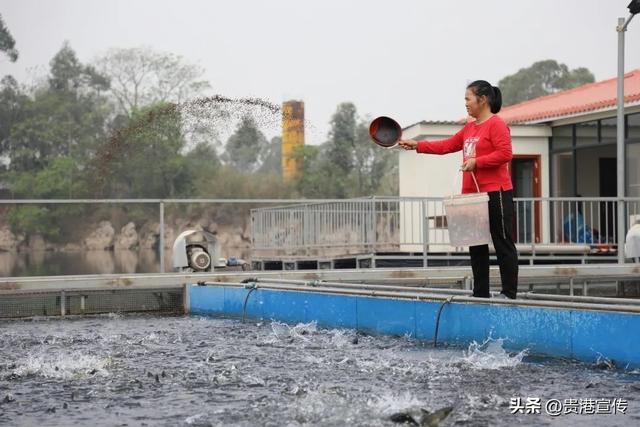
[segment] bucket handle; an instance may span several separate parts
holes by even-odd
[[[471,173],[472,177],[476,187],[478,193],[480,193],[480,191],[478,183],[474,172],[472,171],[467,171]],[[461,169],[459,169],[459,172],[462,172],[462,175],[460,176],[464,176],[464,172],[468,172]],[[459,180],[457,179],[455,180],[454,181],[454,186]],[[452,194],[451,198],[455,194],[453,190],[451,193]]]
[[[474,172],[473,171],[469,171],[471,174],[474,182],[476,186],[477,192],[479,193],[480,191],[478,183]]]

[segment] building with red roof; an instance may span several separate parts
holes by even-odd
[[[573,197],[592,198],[617,196],[616,128],[617,78],[611,78],[534,99],[502,108],[499,115],[510,125],[514,158],[510,163],[515,197],[522,198]],[[545,209],[524,202],[515,208],[523,211],[516,213],[520,219],[517,232],[518,242],[557,242],[564,239],[562,225],[569,209],[585,216],[591,230],[607,243],[615,237],[616,206],[614,202],[588,202],[578,203],[574,201],[572,206],[549,202]],[[460,152],[444,156],[417,156],[412,152],[400,152],[400,196],[447,196],[458,190],[453,184],[461,160]],[[626,197],[640,197],[640,68],[625,73],[624,81],[626,182]],[[460,128],[462,121],[445,122],[423,121],[404,128],[404,137],[419,140],[448,138]],[[635,212],[629,212],[629,223],[640,221],[640,202]],[[591,212],[577,212],[584,209]]]
[[[605,80],[584,85],[576,88],[537,98],[503,108],[499,114],[508,124],[516,124],[547,123],[572,117],[584,117],[590,114],[598,114],[615,115],[617,99],[617,78]],[[640,68],[624,74],[624,95],[625,105],[630,109],[633,105],[640,107]]]

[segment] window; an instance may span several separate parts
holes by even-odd
[[[629,144],[627,147],[627,197],[640,197],[640,144]]]
[[[598,121],[590,121],[576,124],[576,146],[581,146],[597,144],[598,142]]]
[[[577,194],[584,197],[605,197],[603,185],[603,180],[613,180],[614,184],[616,180],[616,168],[615,164],[616,152],[616,147],[613,143],[606,145],[600,145],[587,148],[582,148],[575,151],[576,165],[575,177]],[[610,167],[611,163],[613,160],[613,167]]]
[[[615,143],[617,139],[617,118],[613,117],[613,118],[604,119],[600,121],[601,131],[601,142],[606,143]]]
[[[557,126],[552,129],[552,150],[556,150],[566,148],[572,148],[573,130],[573,125],[567,125],[565,126]]]
[[[574,152],[570,152],[553,154],[552,159],[553,177],[554,181],[552,190],[555,197],[571,197],[575,196],[574,189],[574,175],[575,177],[573,158]]]
[[[640,142],[640,113],[635,113],[637,114],[632,114],[627,116],[627,139],[633,142]]]

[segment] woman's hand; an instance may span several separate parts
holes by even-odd
[[[399,145],[406,150],[416,150],[417,146],[417,142],[413,140],[401,140],[399,141],[398,142],[398,146]]]
[[[463,171],[474,171],[476,167],[476,159],[474,158],[469,158],[462,164],[461,169]]]

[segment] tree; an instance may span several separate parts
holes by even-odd
[[[260,154],[268,144],[267,140],[263,133],[258,129],[253,119],[249,116],[245,116],[240,121],[235,131],[229,138],[227,142],[223,159],[229,164],[239,170],[249,172],[257,170]]]
[[[86,166],[101,140],[105,138],[105,129],[109,114],[105,98],[99,93],[107,88],[105,80],[90,67],[85,66],[79,62],[74,52],[66,42],[51,61],[48,79],[27,93],[9,75],[2,80],[0,92],[0,156],[6,160],[3,178],[9,183],[15,197],[48,198],[71,198],[87,196],[88,191]],[[51,239],[62,238],[77,229],[77,218],[84,214],[86,207],[80,205],[64,206],[33,205],[29,206],[16,206],[9,211],[8,218],[15,231],[41,234]]]
[[[49,85],[52,90],[69,92],[84,89],[94,90],[98,92],[104,91],[109,89],[109,81],[105,76],[96,71],[93,66],[81,64],[74,50],[70,47],[69,43],[65,41],[61,49],[56,54],[50,62],[50,68]]]
[[[161,198],[182,196],[189,191],[191,182],[187,166],[187,160],[182,154],[185,144],[181,126],[180,114],[173,104],[158,104],[135,111],[124,128],[116,130],[101,147],[91,166],[92,174],[96,181],[94,188],[111,197],[140,197]]]
[[[8,168],[14,172],[33,172],[47,167],[51,160],[61,157],[69,157],[79,164],[84,164],[93,154],[100,140],[104,138],[104,131],[109,113],[107,109],[106,100],[100,93],[106,89],[106,81],[90,67],[86,67],[80,63],[74,51],[65,42],[60,50],[51,61],[47,84],[36,88],[30,97],[21,93],[15,81],[5,78],[1,95],[10,101],[0,109],[5,111],[1,114],[12,119],[6,125],[9,130],[3,129],[0,144],[2,153],[9,161]]]
[[[34,173],[19,173],[13,175],[13,190],[16,194],[45,199],[66,198],[74,194],[84,194],[84,181],[79,179],[73,180],[73,176],[81,176],[78,166],[71,158],[59,158],[52,161],[48,167]],[[78,205],[57,206],[53,205],[27,205],[13,207],[9,214],[9,220],[14,230],[19,230],[23,232],[40,234],[51,239],[56,239],[62,236],[61,230],[66,226],[73,226],[77,220],[77,216],[85,212],[86,206]]]
[[[333,187],[333,181],[331,176],[331,172],[326,166],[326,161],[323,156],[323,150],[326,146],[326,143],[321,146],[304,145],[296,147],[292,156],[300,166],[300,172],[295,179],[295,187],[300,194],[305,197],[311,198],[334,197]]]
[[[11,76],[5,76],[0,82],[0,157],[4,157],[0,161],[1,165],[0,170],[9,169],[10,165],[10,161],[9,150],[11,142],[11,129],[13,125],[20,122],[25,119],[25,111],[29,98],[20,87],[15,79]]]
[[[534,63],[530,67],[521,69],[514,74],[505,77],[497,83],[502,92],[504,106],[515,104],[527,100],[580,86],[587,83],[592,83],[595,79],[593,74],[587,68],[578,68],[571,70],[564,64],[560,64],[554,60],[545,60]]]
[[[352,181],[355,182],[353,195],[361,196],[380,195],[397,195],[397,179],[398,151],[381,149],[370,141],[370,137],[368,131],[368,121],[361,121],[357,124],[356,133],[356,142],[354,150],[354,167],[352,173]]]
[[[221,163],[216,150],[212,145],[205,142],[200,142],[186,154],[186,162],[185,167],[188,178],[186,178],[189,183],[193,183],[193,187],[189,193],[197,193],[199,188],[204,188],[207,184],[218,172],[221,167]]]
[[[335,198],[356,197],[387,194],[397,194],[397,151],[380,149],[371,142],[368,133],[368,120],[359,119],[355,105],[347,102],[339,105],[332,117],[328,140],[320,146],[309,146],[299,147],[293,155],[302,165],[301,172],[295,181],[296,187],[300,194],[306,197],[324,197]]]
[[[205,71],[201,67],[186,62],[184,58],[178,55],[155,51],[149,48],[117,48],[108,51],[96,61],[96,67],[103,74],[109,77],[111,85],[110,92],[115,99],[121,113],[131,115],[134,111],[146,106],[161,103],[180,103],[200,93],[209,87],[209,83],[201,78]]]
[[[260,166],[257,172],[267,174],[274,174],[278,176],[282,176],[282,138],[278,136],[272,138],[270,142],[261,150],[259,162]]]
[[[348,102],[346,103],[341,103],[337,108],[330,121],[329,139],[327,142],[327,159],[337,170],[342,175],[347,175],[351,170],[353,166],[353,153],[356,143],[356,120],[357,122],[356,108],[354,104]]]
[[[1,15],[0,16],[0,52],[4,52],[9,58],[10,62],[15,62],[18,58],[19,54],[15,47],[15,41],[8,29],[5,25]]]
[[[301,192],[306,196],[323,197],[334,197],[338,198],[349,197],[353,192],[353,182],[350,176],[355,164],[354,158],[356,143],[357,114],[355,105],[348,101],[339,105],[331,118],[328,139],[321,147],[317,155],[313,153],[300,152],[301,159],[305,164],[303,175],[298,181]]]

